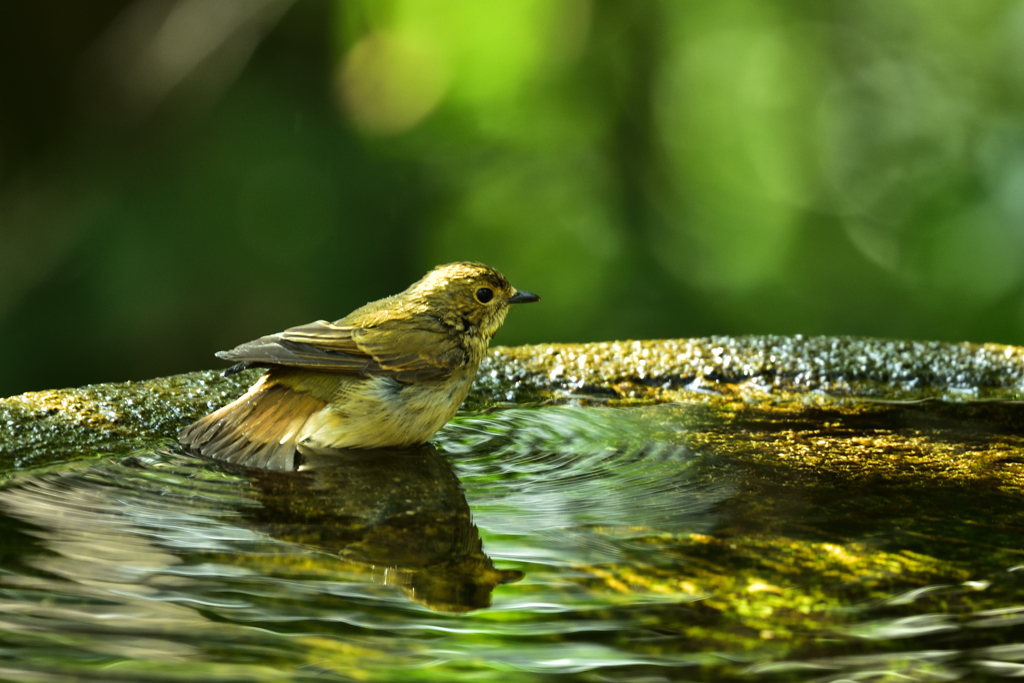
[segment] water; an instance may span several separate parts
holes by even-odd
[[[275,473],[233,469],[189,455],[171,442],[126,455],[93,457],[16,473],[0,487],[0,680],[205,681],[493,680],[670,681],[684,680],[889,681],[995,680],[1024,674],[1024,511],[1021,501],[1024,407],[1013,403],[876,403],[814,400],[760,405],[710,400],[646,408],[541,407],[461,416],[421,451],[362,453],[308,460],[302,473]]]

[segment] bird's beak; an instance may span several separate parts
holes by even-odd
[[[541,297],[526,291],[518,291],[513,296],[508,299],[509,304],[529,303],[539,301]]]

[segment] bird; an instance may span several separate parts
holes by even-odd
[[[227,376],[255,366],[267,370],[241,397],[181,430],[178,441],[200,455],[247,467],[292,471],[297,465],[296,453],[315,453],[341,449],[403,448],[426,443],[457,411],[469,391],[490,341],[503,323],[511,305],[540,301],[536,294],[515,289],[499,271],[481,263],[457,262],[437,266],[401,293],[368,303],[335,322],[320,320],[246,342],[216,356],[237,363],[223,372]]]

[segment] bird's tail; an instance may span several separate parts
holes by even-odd
[[[249,467],[258,467],[277,470],[293,470],[297,439],[308,419],[325,407],[325,402],[268,380],[268,375],[264,375],[245,395],[187,427],[179,433],[179,441],[202,455]]]

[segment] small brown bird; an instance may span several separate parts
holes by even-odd
[[[378,448],[403,447],[424,443],[455,414],[468,392],[491,339],[505,320],[510,304],[536,302],[541,297],[513,288],[499,271],[482,264],[461,262],[438,266],[400,294],[369,303],[336,322],[319,321],[269,335],[215,355],[239,363],[225,372],[226,376],[253,366],[270,368],[242,397],[182,430],[178,441],[207,456],[247,466],[292,470],[296,449]]]

